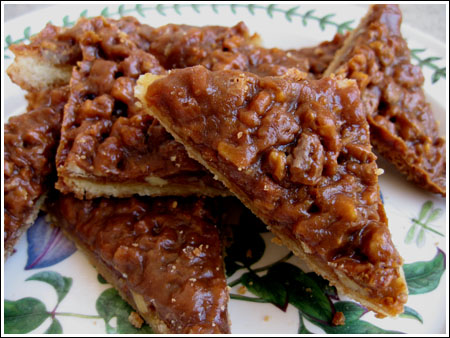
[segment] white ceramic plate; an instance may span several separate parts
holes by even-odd
[[[80,253],[55,230],[47,226],[42,217],[16,247],[17,251],[4,265],[4,306],[8,305],[5,326],[8,330],[33,333],[76,333],[135,332],[126,323],[126,315],[117,309],[121,301],[111,290],[109,285],[101,282],[95,270]],[[18,40],[24,40],[41,30],[48,21],[58,25],[69,25],[81,15],[93,16],[102,14],[117,18],[122,14],[135,16],[142,22],[155,26],[171,23],[198,25],[233,25],[243,19],[252,32],[259,32],[266,47],[294,48],[315,45],[322,41],[332,39],[338,28],[355,27],[365,12],[365,8],[346,5],[249,5],[241,4],[195,5],[181,4],[177,5],[138,5],[112,6],[64,5],[54,6],[8,21],[4,27],[5,46]],[[446,329],[446,272],[440,277],[440,270],[446,261],[436,248],[446,251],[445,199],[426,192],[409,183],[387,163],[380,159],[379,166],[385,169],[385,174],[379,179],[393,240],[406,262],[429,261],[435,257],[434,263],[414,265],[410,266],[417,285],[422,283],[425,289],[437,286],[433,291],[410,296],[407,306],[411,309],[409,318],[377,319],[370,313],[365,314],[342,332],[365,333],[378,331],[372,326],[368,329],[365,322],[369,322],[379,328],[410,333],[444,333]],[[308,312],[297,303],[298,308],[290,303],[285,312],[273,305],[240,300],[231,300],[229,306],[233,333],[295,333],[299,332],[301,316],[308,331],[320,333],[324,331],[307,319]],[[445,46],[433,38],[404,25],[402,31],[411,49],[425,50],[415,52],[414,63],[431,58],[422,66],[426,81],[425,88],[437,118],[441,123],[441,134],[445,135],[446,118],[445,109],[445,76],[438,79],[437,70],[445,67]],[[23,112],[26,105],[22,91],[7,78],[3,68],[4,86],[4,117]],[[272,244],[270,233],[263,233],[266,248],[263,257],[253,265],[253,269],[275,262],[287,254],[287,250]],[[12,54],[5,49],[4,61],[5,69],[12,61]],[[242,284],[232,287],[231,293],[242,296]],[[232,282],[248,270],[241,269],[228,279]],[[303,267],[296,258],[290,258],[288,262]],[[428,269],[421,276],[417,275],[419,267]],[[422,215],[422,225],[413,222]],[[99,307],[99,297],[108,304]],[[109,310],[115,312],[108,317],[104,314]],[[256,297],[248,291],[243,296]],[[405,240],[409,233],[410,241]]]

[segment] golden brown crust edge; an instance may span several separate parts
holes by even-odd
[[[360,28],[366,26],[371,14],[371,9],[369,9],[368,13],[362,18],[358,26],[353,30],[352,30],[350,34],[344,42],[343,46],[337,51],[333,60],[323,74],[322,77],[327,77],[334,73],[339,66],[341,62],[345,57],[348,52],[353,46],[353,42],[356,36],[356,34],[360,29]]]
[[[68,177],[64,176],[59,178],[57,189],[64,193],[74,193],[77,198],[82,199],[84,198],[89,199],[100,197],[116,197],[121,198],[130,197],[134,195],[145,196],[187,196],[196,195],[201,196],[216,197],[220,196],[225,197],[231,195],[228,190],[193,184],[189,185],[173,184],[157,177],[153,177],[149,178],[149,183],[143,182],[101,182],[87,178],[81,177]]]
[[[440,195],[445,198],[446,196],[446,190],[438,184],[430,179],[429,173],[427,173],[424,169],[417,165],[412,165],[406,161],[406,157],[402,157],[396,156],[396,153],[392,151],[392,148],[381,141],[380,141],[375,137],[370,140],[377,152],[391,163],[397,168],[399,172],[406,176],[407,180],[414,183],[417,186],[421,188]]]
[[[14,63],[8,67],[7,72],[12,81],[18,85],[23,89],[32,92],[36,92],[45,90],[68,84],[69,83],[72,71],[72,66],[68,65],[64,65],[58,66],[45,60],[38,55],[34,55],[31,53],[28,55],[17,55]]]
[[[342,273],[336,274],[337,271],[316,257],[306,252],[307,245],[301,242],[301,246],[297,245],[294,241],[278,229],[267,227],[281,240],[282,244],[288,247],[297,256],[304,260],[311,269],[322,276],[335,286],[339,292],[347,295],[356,300],[369,309],[383,316],[395,316],[402,313],[394,309],[390,309],[372,301],[369,297],[367,291]],[[149,85],[156,80],[165,76],[156,76],[151,74],[147,74],[139,78],[135,91],[135,95],[143,104],[146,112],[158,119],[161,124],[174,138],[178,142],[184,145],[189,156],[196,160],[217,177],[234,195],[240,199],[242,203],[266,224],[270,224],[269,220],[261,217],[245,194],[235,186],[223,175],[207,163],[194,148],[184,142],[171,127],[168,119],[165,119],[163,114],[153,107],[149,107],[146,103],[145,94]],[[407,289],[402,268],[398,268],[398,282],[404,285],[404,291],[407,295]]]

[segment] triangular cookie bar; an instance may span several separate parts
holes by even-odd
[[[204,200],[196,198],[146,198],[78,200],[71,195],[63,195],[55,193],[50,199],[47,208],[54,224],[60,226],[84,253],[105,279],[115,287],[123,298],[135,308],[157,333],[230,333],[227,310],[228,290],[223,266],[221,242],[216,224],[216,217],[210,211]]]
[[[411,64],[411,54],[406,41],[403,39],[400,29],[402,16],[398,5],[373,5],[357,27],[346,40],[325,73],[325,77],[332,74],[357,80],[370,125],[371,143],[378,152],[395,165],[407,178],[419,186],[433,192],[446,196],[446,150],[445,140],[439,136],[438,126],[430,107],[426,100],[422,87],[424,80],[420,67]]]
[[[80,20],[77,25],[69,30],[57,31],[54,44],[60,47],[70,45],[75,58],[82,58],[73,69],[70,85],[70,92],[64,110],[64,116],[61,129],[61,140],[56,158],[58,177],[57,188],[66,193],[73,192],[80,198],[89,198],[103,196],[128,197],[134,194],[147,195],[228,195],[226,189],[195,161],[189,159],[184,149],[151,117],[143,114],[133,93],[136,80],[141,74],[149,72],[160,74],[166,72],[153,55],[145,52],[139,47],[144,41],[136,36],[143,27],[135,20],[110,20],[99,17]],[[42,54],[50,44],[45,34],[49,27],[33,41],[32,45],[41,39]]]
[[[5,259],[11,254],[15,245],[19,239],[34,222],[38,215],[39,209],[43,202],[46,194],[54,179],[55,173],[54,161],[59,138],[64,105],[70,89],[66,86],[32,95],[28,95],[29,111],[20,115],[11,117],[4,127],[4,237]]]
[[[236,71],[209,71],[201,66],[171,71],[167,76],[145,75],[140,78],[135,92],[150,114],[156,117],[173,136],[186,147],[188,153],[213,173],[296,254],[305,260],[313,270],[326,278],[340,290],[382,315],[396,315],[402,312],[407,298],[407,290],[402,271],[402,260],[392,243],[384,210],[379,194],[378,175],[382,172],[377,167],[369,140],[369,129],[360,99],[360,94],[355,81],[330,78],[311,81],[305,79],[307,75],[293,69],[281,77],[259,77],[253,74]]]

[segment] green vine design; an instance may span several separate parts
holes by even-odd
[[[256,15],[256,11],[260,11],[264,12],[272,19],[276,13],[283,15],[290,23],[295,19],[300,19],[303,26],[307,26],[312,21],[317,22],[322,32],[328,27],[335,27],[337,33],[343,33],[353,30],[351,26],[355,20],[351,20],[340,23],[331,20],[336,15],[331,13],[323,16],[315,15],[315,10],[309,10],[303,13],[299,12],[299,6],[288,8],[281,8],[274,4],[265,5],[253,4],[173,4],[167,5],[163,4],[159,4],[155,6],[145,6],[140,4],[127,8],[123,4],[118,7],[117,12],[110,12],[109,7],[105,7],[100,14],[105,17],[122,17],[127,15],[136,13],[142,17],[146,17],[146,12],[154,11],[163,16],[167,16],[167,10],[173,10],[177,15],[182,15],[182,9],[189,8],[200,14],[202,8],[211,8],[215,14],[220,14],[220,8],[229,8],[232,13],[236,15],[239,9],[247,10],[252,16]],[[433,84],[442,78],[446,79],[446,67],[440,67],[434,63],[442,58],[434,57],[421,58],[418,54],[424,52],[426,49],[412,49],[411,54],[412,58],[417,61],[420,67],[427,67],[433,70],[432,79]],[[34,36],[30,34],[30,25],[24,29],[22,38],[13,41],[10,34],[5,39],[5,51],[12,45],[28,41]],[[71,21],[67,14],[63,19],[63,27],[70,27],[74,25],[76,20]],[[88,10],[86,9],[80,13],[79,17],[87,17]],[[9,60],[10,56],[5,54],[5,58]]]
[[[51,324],[44,333],[51,334],[60,334],[64,332],[57,316],[68,316],[80,318],[95,319],[101,319],[101,317],[96,315],[87,315],[75,313],[59,312],[56,311],[58,307],[72,287],[73,278],[65,277],[54,271],[42,271],[28,278],[26,281],[37,281],[46,283],[53,287],[57,295],[57,303],[51,311],[48,311],[45,304],[41,300],[30,297],[24,298],[14,301],[4,300],[5,312],[4,320],[5,322],[5,333],[10,334],[21,334],[28,333],[37,328],[47,319],[51,318]]]
[[[53,287],[57,295],[57,302],[51,311],[47,310],[46,306],[41,300],[32,297],[28,297],[13,301],[5,299],[4,301],[5,313],[4,317],[5,333],[10,334],[23,334],[28,333],[40,327],[47,319],[51,319],[51,324],[44,333],[47,334],[63,334],[63,328],[57,317],[74,317],[84,319],[105,320],[106,333],[146,334],[153,333],[152,329],[145,323],[140,329],[135,328],[129,321],[129,315],[133,310],[130,305],[124,301],[115,289],[111,288],[104,290],[97,299],[96,304],[96,309],[99,315],[90,315],[68,312],[57,312],[57,309],[69,292],[73,282],[72,278],[63,276],[57,272],[53,271],[42,271],[31,276],[25,281],[37,281],[46,283]],[[111,322],[111,318],[116,318],[116,325],[112,327]],[[99,282],[103,284],[107,282],[102,279],[98,278]]]

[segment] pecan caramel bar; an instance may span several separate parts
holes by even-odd
[[[118,290],[120,295],[148,322],[156,333],[230,333],[227,310],[228,296],[228,289],[224,273],[221,245],[215,219],[202,199],[194,198],[144,198],[79,200],[70,195],[55,194],[47,204],[53,224],[60,226],[85,254],[102,276]]]
[[[73,67],[81,60],[93,60],[104,55],[94,54],[100,49],[82,45],[81,41],[91,37],[94,43],[99,44],[107,54],[114,53],[117,45],[117,52],[123,49],[123,37],[144,51],[153,53],[166,68],[179,67],[186,65],[194,65],[215,49],[229,50],[243,44],[253,44],[258,43],[258,35],[250,36],[248,29],[242,21],[233,27],[210,26],[200,27],[194,27],[186,25],[166,25],[156,29],[146,24],[141,24],[135,17],[124,17],[117,20],[101,17],[80,18],[74,26],[69,28],[55,26],[49,23],[41,32],[32,38],[29,44],[16,44],[9,47],[15,55],[14,63],[6,70],[13,82],[28,91],[40,91],[59,86],[69,83]],[[110,40],[95,40],[99,36],[112,38]],[[117,30],[121,32],[120,36],[113,36]]]
[[[228,194],[227,190],[204,169],[194,161],[189,159],[183,147],[177,143],[151,117],[142,115],[133,94],[135,80],[140,74],[146,72],[163,73],[164,69],[159,64],[155,57],[142,51],[149,48],[148,37],[152,29],[148,26],[140,25],[135,19],[129,18],[114,20],[99,17],[91,19],[81,19],[73,28],[64,30],[49,26],[29,45],[23,48],[29,52],[39,50],[40,54],[47,56],[53,51],[60,57],[55,62],[52,58],[44,59],[54,63],[60,72],[60,64],[70,65],[81,59],[73,70],[70,85],[70,94],[65,110],[57,156],[58,181],[57,188],[66,193],[73,192],[80,198],[85,197],[109,196],[126,197],[134,194],[147,195],[178,195],[203,194],[212,196]],[[64,51],[71,55],[66,57],[59,54]],[[37,93],[38,87],[33,87],[31,93]],[[33,79],[33,74],[27,74],[27,78]],[[35,59],[39,62],[39,58],[32,55]]]
[[[135,194],[144,195],[187,195],[194,194],[214,196],[227,195],[228,191],[197,163],[188,157],[182,145],[178,143],[151,117],[143,113],[140,104],[134,97],[134,86],[139,75],[148,72],[160,74],[165,72],[153,56],[135,47],[127,46],[127,50],[119,55],[109,55],[107,59],[99,58],[93,61],[82,61],[73,71],[68,102],[65,107],[60,142],[56,159],[58,174],[57,188],[64,193],[74,192],[78,198],[106,196],[125,197]]]
[[[159,61],[166,69],[183,68],[198,65],[202,65],[211,70],[237,69],[251,72],[261,75],[282,75],[290,68],[296,68],[303,71],[309,71],[309,58],[299,53],[293,53],[276,48],[265,48],[260,46],[260,37],[256,34],[250,35],[244,23],[241,22],[231,28],[216,26],[200,27],[170,24],[154,29],[151,34],[149,52],[156,56]]]
[[[347,39],[326,71],[325,76],[332,74],[356,80],[360,89],[370,127],[371,141],[375,149],[384,157],[391,162],[410,180],[419,186],[432,192],[446,196],[446,147],[444,138],[439,136],[437,123],[427,102],[422,87],[424,80],[420,67],[411,64],[411,58],[407,43],[402,37],[400,29],[402,16],[398,5],[374,5]]]
[[[146,108],[179,142],[183,143],[189,154],[213,173],[296,254],[305,260],[313,270],[326,278],[341,291],[382,315],[394,316],[403,312],[403,306],[407,299],[407,289],[402,270],[403,261],[392,243],[384,208],[379,195],[378,178],[379,173],[369,140],[369,129],[360,99],[360,94],[355,81],[327,78],[311,81],[305,79],[308,75],[293,69],[282,77],[259,77],[253,74],[236,71],[223,71],[211,72],[201,66],[172,71],[166,76],[145,75],[139,79],[136,94]]]
[[[28,91],[41,91],[69,83],[73,66],[85,57],[94,56],[91,52],[80,45],[80,40],[96,34],[107,35],[111,31],[119,30],[141,48],[148,48],[146,37],[152,29],[149,25],[141,25],[134,17],[126,17],[116,20],[101,17],[89,18],[80,18],[72,28],[57,27],[49,23],[41,32],[32,38],[30,43],[13,45],[9,47],[15,55],[14,63],[6,70],[13,82]],[[112,49],[116,41],[109,41],[110,52]],[[106,41],[95,41],[100,44],[105,45]]]
[[[23,114],[11,117],[4,128],[4,234],[5,259],[11,254],[14,246],[22,234],[34,223],[46,193],[54,180],[55,172],[54,161],[59,138],[63,108],[67,99],[68,87],[61,87],[29,98],[29,111]]]
[[[196,26],[168,24],[154,29],[149,36],[150,45],[148,51],[153,54],[166,69],[181,68],[203,64],[209,59],[209,55],[215,51],[224,51],[232,53],[237,51],[239,47],[243,46],[260,44],[258,34],[250,35],[245,23],[241,22],[231,27],[214,26],[194,27]]]
[[[32,92],[58,84],[63,75],[49,79],[53,73],[58,74],[69,69],[82,59],[80,66],[74,68],[69,102],[67,106],[62,131],[62,138],[57,157],[59,180],[57,186],[62,192],[74,192],[78,197],[148,195],[185,195],[189,194],[228,195],[227,190],[194,161],[190,160],[181,146],[174,141],[157,123],[147,116],[139,117],[139,107],[134,106],[134,97],[132,93],[134,82],[140,71],[165,72],[153,56],[143,51],[151,50],[167,65],[170,60],[175,60],[179,63],[198,60],[201,55],[207,55],[213,49],[229,49],[252,40],[245,25],[241,23],[232,28],[215,26],[199,27],[169,25],[156,29],[140,24],[134,17],[115,20],[98,17],[91,19],[82,19],[72,28],[64,29],[49,25],[28,45],[15,46],[16,60],[8,72],[14,81]],[[108,67],[120,69],[114,73],[115,86],[97,84],[110,80],[100,78],[107,75]],[[23,57],[27,64],[31,59],[39,67],[32,67],[40,76],[41,81],[34,83],[35,73],[21,66]],[[164,54],[158,52],[167,41],[167,32],[179,32],[172,35],[171,52]],[[46,68],[47,78],[38,72]],[[194,51],[202,52],[196,57]],[[107,73],[99,74],[100,69]],[[50,64],[54,69],[49,72]],[[128,67],[125,71],[119,67]]]

